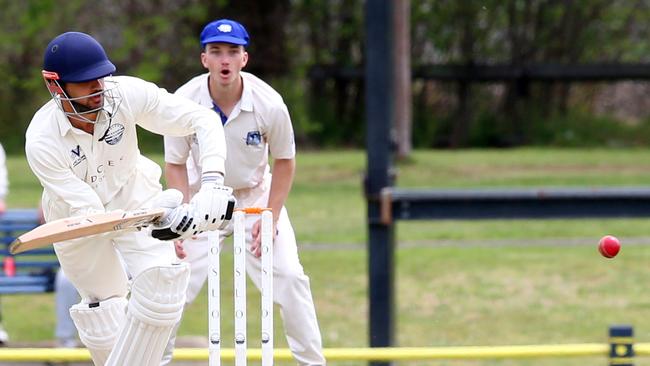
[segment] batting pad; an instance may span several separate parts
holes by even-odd
[[[107,366],[124,366],[128,365],[147,366],[159,366],[172,331],[176,323],[180,321],[182,315],[190,272],[189,267],[186,263],[150,268],[134,279],[126,315],[126,322],[115,346],[106,363]]]
[[[82,303],[74,305],[70,309],[70,315],[78,330],[80,339],[89,351],[95,365],[103,365],[105,364],[121,330],[126,320],[126,314],[127,298],[113,298],[98,303],[88,304]]]

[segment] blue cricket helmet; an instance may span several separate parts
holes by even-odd
[[[59,82],[83,82],[102,78],[115,72],[116,68],[109,60],[103,48],[94,38],[87,34],[79,32],[66,32],[56,37],[50,42],[45,50],[43,68],[44,72],[56,73]]]

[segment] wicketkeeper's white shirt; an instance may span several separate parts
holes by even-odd
[[[108,121],[96,124],[93,136],[73,127],[53,99],[36,112],[27,130],[25,147],[28,163],[44,188],[43,207],[47,221],[63,217],[113,209],[137,209],[160,191],[161,168],[155,163],[141,155],[137,144],[136,125],[158,134],[181,136],[194,134],[200,147],[199,160],[206,170],[224,172],[226,149],[223,143],[214,142],[224,141],[223,130],[217,125],[221,122],[214,112],[184,98],[178,98],[153,84],[134,77],[120,76],[105,78],[118,84],[113,96],[122,100],[116,110],[110,111],[112,118]]]
[[[249,73],[241,72],[243,83],[242,97],[229,116],[224,128],[228,153],[226,168],[225,185],[232,187],[235,191],[258,186],[262,182],[269,169],[268,163],[269,153],[276,159],[292,159],[295,155],[295,147],[293,129],[287,108],[280,94],[262,80]],[[187,164],[191,194],[198,191],[201,171],[205,168],[199,159],[197,140],[194,135],[183,137],[165,136],[165,161],[174,164]],[[214,108],[208,87],[208,72],[193,78],[177,90],[176,94],[184,96],[208,108]],[[219,118],[218,113],[212,113]]]

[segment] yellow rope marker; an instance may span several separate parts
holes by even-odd
[[[610,349],[608,344],[567,344],[563,345],[529,345],[507,346],[475,346],[453,347],[406,347],[384,348],[332,348],[324,349],[324,356],[331,361],[395,361],[418,360],[453,359],[527,358],[547,358],[597,356],[607,357]],[[60,362],[90,361],[90,353],[85,349],[39,348],[0,348],[0,362],[7,361]],[[179,348],[174,351],[174,359],[181,361],[200,361],[205,362],[208,358],[208,348]],[[274,360],[291,361],[292,357],[291,352],[285,348],[275,348],[274,353]],[[260,361],[262,353],[260,348],[250,348],[247,353],[247,359],[253,361]],[[234,361],[235,354],[234,349],[229,348],[221,350],[221,358],[225,361]],[[638,350],[637,355],[650,355],[650,344],[636,344]]]

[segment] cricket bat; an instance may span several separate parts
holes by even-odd
[[[49,222],[39,226],[21,235],[12,242],[9,248],[10,254],[16,254],[39,248],[58,242],[89,236],[105,233],[133,229],[139,229],[152,223],[159,219],[164,213],[166,209],[158,208],[153,209],[142,209],[129,211],[119,210],[83,216],[69,217]]]

